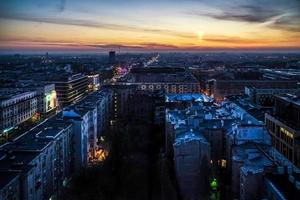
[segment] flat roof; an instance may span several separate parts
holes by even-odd
[[[18,172],[0,171],[0,190],[8,184],[13,180],[19,176],[19,173]]]
[[[174,144],[172,145],[177,146],[179,146],[185,143],[187,143],[193,141],[200,141],[198,142],[209,144],[205,138],[204,136],[199,133],[190,131],[187,131],[176,138]]]
[[[22,151],[41,151],[49,145],[53,140],[53,138],[55,138],[59,135],[61,131],[72,125],[72,123],[61,120],[57,115],[56,117],[52,118],[51,118],[43,123],[42,123],[15,139],[14,141],[3,146],[3,148]]]
[[[0,161],[0,171],[25,171],[31,168],[32,168],[32,166],[28,164],[37,157],[40,153],[38,152],[31,152],[15,151],[11,151],[10,154],[1,160]]]
[[[268,174],[266,177],[266,179],[270,181],[277,190],[287,199],[295,199],[295,197],[299,197],[300,193],[300,190],[297,190],[297,189],[294,184],[293,184],[289,181],[288,176],[287,174]]]
[[[0,100],[5,100],[9,99],[13,97],[17,97],[19,95],[24,95],[32,93],[33,93],[37,92],[35,90],[33,91],[27,88],[28,89],[24,88],[0,88]]]
[[[277,97],[286,101],[290,102],[299,106],[300,106],[300,97],[292,94],[284,94],[282,95],[277,95]]]
[[[192,94],[188,93],[186,94],[166,94],[166,102],[170,102],[185,101],[190,101],[207,102],[212,102],[213,100],[213,99],[209,97],[204,94]]]

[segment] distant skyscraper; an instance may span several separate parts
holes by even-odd
[[[109,63],[111,64],[115,63],[116,59],[116,52],[114,51],[109,51]]]

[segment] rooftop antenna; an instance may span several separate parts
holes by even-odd
[[[120,63],[120,46],[119,44],[118,49],[119,53],[118,51],[119,57],[118,61],[119,63],[119,68],[121,66]]]

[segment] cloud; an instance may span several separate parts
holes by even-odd
[[[257,42],[256,40],[252,40],[238,37],[230,37],[219,35],[205,35],[202,39],[203,41],[219,43],[223,43],[236,44],[242,44],[253,43]]]
[[[296,47],[284,46],[279,47],[273,46],[263,46],[241,47],[236,47],[232,46],[228,47],[214,46],[215,47],[205,46],[175,46],[166,44],[154,43],[132,44],[134,45],[128,44],[87,44],[73,43],[54,41],[48,41],[38,40],[33,43],[26,41],[19,43],[10,44],[0,43],[0,51],[7,53],[7,52],[12,50],[16,51],[20,50],[24,52],[37,51],[43,52],[47,51],[64,52],[76,52],[85,53],[94,52],[92,53],[101,52],[106,52],[110,49],[116,49],[120,47],[122,52],[206,52],[210,51],[214,52],[219,51],[227,51],[225,52],[233,51],[237,51],[241,52],[246,51],[295,51],[300,52],[300,47],[294,46]]]
[[[118,44],[110,43],[90,44],[71,42],[64,41],[58,40],[49,40],[41,38],[32,39],[24,38],[0,38],[0,42],[8,42],[11,44],[19,45],[21,44],[25,44],[42,46],[46,46],[67,47],[72,47],[91,48],[104,49],[102,50],[109,49],[119,49],[117,48],[127,49],[142,50],[149,49],[147,50],[154,49],[180,49],[180,47],[173,45],[157,43],[151,43],[129,44]]]
[[[233,6],[231,3],[229,7],[223,6],[221,10],[212,12],[189,11],[188,14],[195,15],[193,16],[207,17],[219,20],[252,23],[266,23],[266,27],[267,26],[273,29],[283,30],[293,32],[300,32],[300,1],[294,1],[292,0],[284,4],[281,2],[275,0],[271,1],[266,0],[264,1],[254,1],[255,3],[244,5],[239,5]]]
[[[66,10],[66,6],[67,0],[55,0],[47,1],[35,0],[30,1],[26,3],[27,6],[31,6],[28,8],[33,9],[35,9],[42,10],[46,12],[50,11],[56,13],[61,13],[65,11]],[[10,10],[10,12],[15,9],[18,9],[18,4],[14,4]],[[11,0],[11,6],[14,2],[14,0]],[[27,0],[22,0],[25,1],[29,1]],[[9,5],[9,2],[8,3]]]
[[[272,22],[269,26],[270,27],[274,29],[285,30],[287,31],[300,33],[300,12],[296,15],[284,16],[277,19]]]
[[[132,45],[116,44],[92,44],[90,45],[85,45],[88,47],[97,48],[106,49],[110,49],[125,48],[141,49],[143,48],[143,46],[137,45]]]
[[[262,7],[254,5],[240,5],[242,6],[237,6],[228,8],[224,8],[224,10],[218,13],[205,13],[193,11],[189,13],[191,14],[203,17],[204,16],[220,20],[237,21],[241,22],[258,23],[262,23],[270,21],[273,18],[282,14],[282,11],[276,10],[277,9],[272,9],[267,6]]]
[[[143,43],[141,44],[132,45],[120,44],[98,44],[86,45],[86,46],[98,48],[105,49],[121,48],[130,49],[137,49],[135,50],[142,49],[146,49],[150,50],[151,49],[178,49],[180,48],[174,45],[163,44],[157,43]]]
[[[159,29],[143,27],[133,26],[118,24],[105,23],[91,20],[77,19],[60,18],[40,17],[30,16],[32,15],[20,14],[0,13],[0,18],[4,19],[15,20],[34,22],[43,23],[48,23],[62,25],[80,26],[82,27],[97,28],[122,31],[142,32],[146,32],[154,34],[159,34],[177,37],[186,38],[196,38],[197,36],[196,34],[192,34],[184,32],[176,31],[177,30]]]
[[[272,40],[270,40],[267,38],[258,38],[252,39],[254,38],[248,38],[233,36],[228,36],[213,34],[207,34],[203,36],[202,40],[208,42],[219,44],[230,44],[240,46],[245,46],[243,45],[250,46],[248,45],[252,46],[264,44],[268,44],[272,43]]]

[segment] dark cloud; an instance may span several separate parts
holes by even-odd
[[[4,39],[0,38],[0,41],[6,41],[17,42],[15,43],[21,42],[30,43],[35,45],[61,47],[61,46],[66,47],[74,47],[87,48],[91,48],[104,49],[102,50],[109,49],[116,49],[118,48],[136,50],[140,50],[161,49],[165,49],[163,50],[172,49],[179,49],[181,48],[174,45],[163,44],[157,43],[144,43],[131,45],[129,44],[82,44],[78,43],[70,42],[55,40],[47,40],[42,38],[38,39],[39,38],[35,39],[19,38],[6,38]]]
[[[65,10],[66,4],[66,0],[61,0],[60,3],[60,8],[59,6],[60,12],[63,12]]]
[[[67,0],[54,0],[48,1],[34,0],[31,2],[32,4],[32,9],[36,8],[37,9],[42,10],[55,12],[55,13],[58,12],[60,13],[65,11],[66,7]],[[12,9],[13,10],[19,7],[18,6],[17,4],[13,6]],[[28,4],[30,4],[31,3],[29,1]],[[14,1],[12,0],[11,0],[12,2]],[[22,0],[25,1],[27,0]]]
[[[85,45],[88,47],[98,48],[105,49],[109,49],[124,48],[142,49],[144,47],[137,45],[130,45],[114,44],[94,44],[90,45]]]
[[[274,22],[269,25],[270,27],[275,29],[284,30],[292,32],[300,32],[300,11],[298,15],[296,15],[284,16],[280,18],[275,20]]]
[[[273,0],[275,1],[270,1],[266,0],[262,1],[257,0],[252,2],[252,4],[242,5],[238,5],[234,6],[230,5],[229,7],[224,6],[219,12],[208,12],[206,13],[194,11],[188,12],[190,14],[202,17],[208,17],[219,20],[235,21],[239,22],[256,23],[268,23],[268,27],[275,29],[288,31],[293,32],[300,32],[300,1],[296,0],[287,1],[284,5],[283,2]]]
[[[155,43],[143,43],[139,45],[132,45],[114,44],[99,44],[87,45],[88,47],[92,47],[106,49],[118,48],[135,49],[176,49],[180,48],[174,45],[163,44]]]
[[[253,5],[243,5],[245,6],[241,6],[231,7],[224,10],[220,13],[207,13],[191,12],[191,14],[200,16],[204,16],[209,17],[220,20],[239,21],[243,22],[258,23],[262,23],[270,21],[273,18],[282,14],[282,11],[271,9],[270,8],[266,6],[262,7]]]
[[[144,48],[152,49],[150,48],[157,49],[180,49],[180,47],[173,45],[166,44],[152,43],[145,43],[143,44]]]

